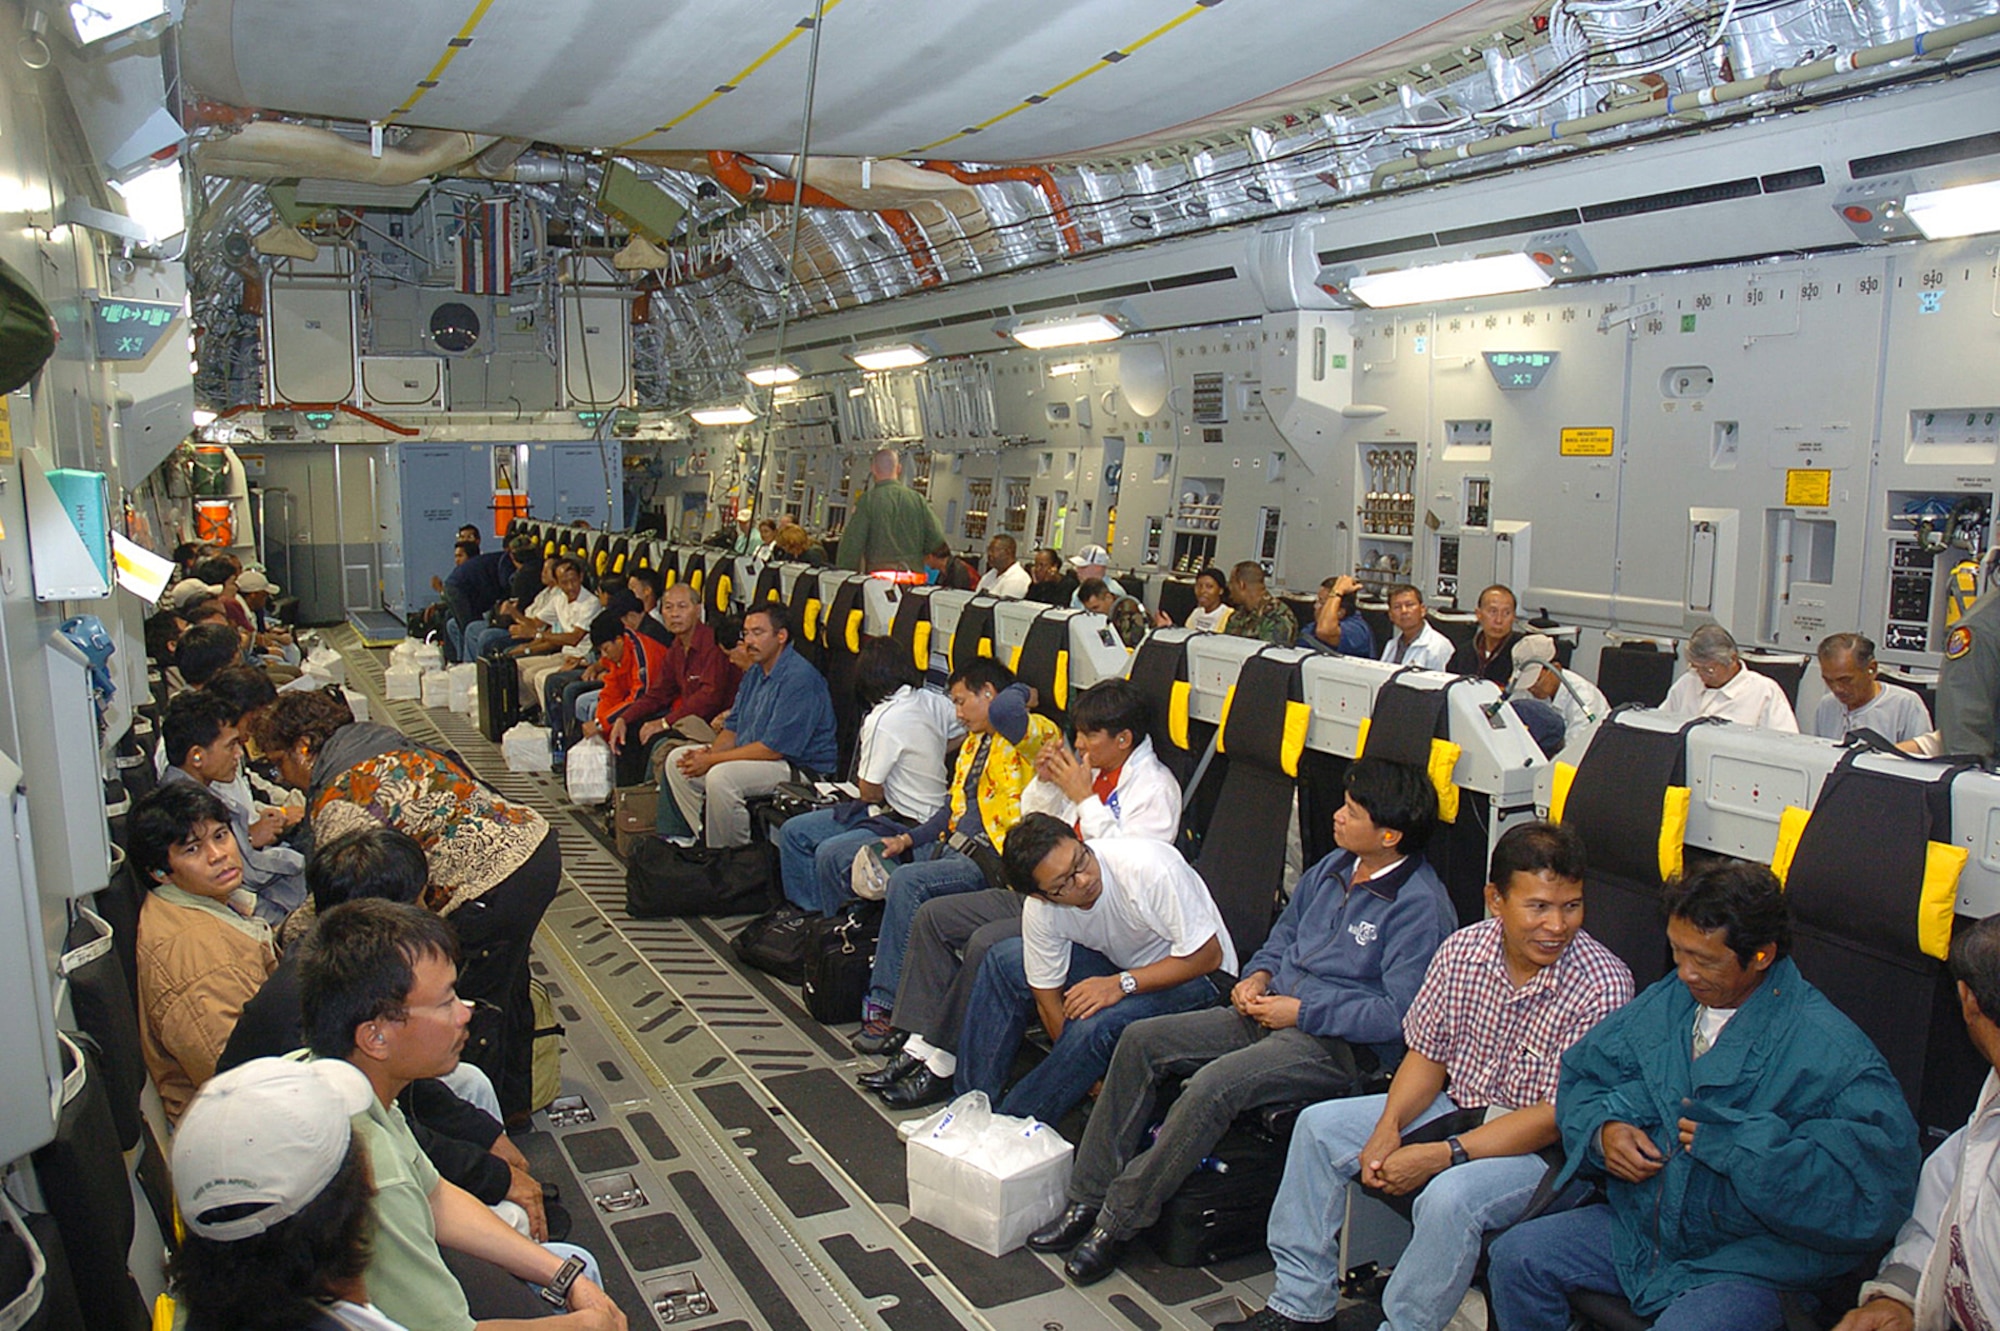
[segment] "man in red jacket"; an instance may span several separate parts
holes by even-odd
[[[590,638],[598,657],[602,687],[597,697],[594,715],[581,725],[584,737],[606,736],[617,759],[617,783],[628,786],[645,778],[646,745],[627,741],[627,733],[668,708],[668,647],[637,630],[645,612],[629,593],[620,593],[592,624]]]
[[[614,750],[623,750],[628,733],[636,724],[637,752],[650,755],[651,747],[676,733],[683,721],[707,723],[733,704],[741,673],[717,642],[712,628],[702,622],[693,593],[684,583],[667,588],[660,598],[661,615],[675,639],[663,658],[664,667],[655,698],[664,700],[664,708],[640,721],[629,717],[612,723],[609,735]]]

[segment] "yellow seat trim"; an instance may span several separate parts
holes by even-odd
[[[1169,736],[1175,745],[1184,751],[1189,748],[1189,708],[1191,696],[1191,684],[1187,681],[1175,681],[1171,686],[1168,711]]]
[[[1288,700],[1286,704],[1284,726],[1280,754],[1282,768],[1287,775],[1296,778],[1299,773],[1299,766],[1305,747],[1311,719],[1311,710],[1305,702]]]
[[[1662,881],[1671,882],[1682,874],[1685,837],[1691,804],[1691,790],[1685,786],[1670,786],[1665,789],[1658,846],[1658,858]]]
[[[1969,860],[1968,848],[1934,842],[1927,842],[1924,880],[1919,902],[1917,928],[1918,947],[1923,953],[1941,961],[1947,959],[1955,916],[1960,876]]]
[[[675,586],[680,581],[678,569],[669,568],[663,574],[663,590]]]
[[[991,660],[993,656],[993,645],[991,637],[983,637],[978,640],[977,656]]]
[[[1025,643],[1014,646],[1007,664],[1011,672],[1018,673],[1020,659],[1023,653]]]
[[[727,613],[732,587],[732,580],[726,572],[718,575],[714,583],[715,599],[715,607],[718,613]]]
[[[912,653],[914,666],[919,672],[928,671],[930,660],[930,642],[933,625],[928,619],[919,621],[914,625],[912,640]]]
[[[1462,746],[1448,740],[1432,738],[1427,770],[1429,778],[1437,793],[1439,818],[1444,823],[1456,823],[1460,802],[1460,789],[1453,779],[1456,764],[1462,751]]]
[[[1551,822],[1561,824],[1567,800],[1577,773],[1576,765],[1565,762],[1558,762],[1553,765],[1552,778],[1552,791],[1548,817]]]
[[[858,654],[861,644],[861,630],[864,616],[862,610],[856,609],[850,611],[845,630],[845,641],[847,649],[850,653]]]
[[[1787,806],[1781,813],[1776,843],[1770,867],[1782,885],[1788,885],[1788,878],[1800,840],[1810,819],[1810,810],[1796,806]]]
[[[1226,753],[1226,732],[1231,708],[1237,686],[1233,682],[1226,691],[1219,717],[1215,739],[1217,753]]]
[[[1357,761],[1365,755],[1371,729],[1372,717],[1363,717],[1358,724],[1355,757]]]
[[[766,597],[767,602],[778,602],[782,599],[778,587],[772,587],[767,590]]]
[[[1054,666],[1053,691],[1057,708],[1066,712],[1068,706],[1069,684],[1068,650],[1061,650],[1056,655]]]
[[[818,640],[820,627],[821,603],[817,598],[808,597],[805,607],[803,630],[806,638],[810,643]]]
[[[704,576],[704,569],[698,568],[690,573],[688,577],[689,586],[698,594],[701,590]]]

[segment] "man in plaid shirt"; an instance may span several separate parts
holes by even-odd
[[[1347,1186],[1354,1180],[1396,1196],[1421,1192],[1412,1237],[1385,1291],[1383,1309],[1342,1321],[1343,1328],[1439,1331],[1453,1318],[1471,1283],[1483,1234],[1518,1220],[1548,1167],[1537,1152],[1558,1142],[1554,1102],[1563,1051],[1634,994],[1630,971],[1582,928],[1584,851],[1574,831],[1543,822],[1510,829],[1495,848],[1486,898],[1491,918],[1452,934],[1440,947],[1403,1025],[1408,1051],[1386,1095],[1326,1101],[1307,1109],[1298,1120],[1267,1234],[1278,1278],[1267,1308],[1230,1327],[1259,1331],[1335,1326],[1340,1232]]]

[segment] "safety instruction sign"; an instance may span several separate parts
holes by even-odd
[[[1560,455],[1572,457],[1611,457],[1615,450],[1615,430],[1610,427],[1566,427],[1560,431]]]
[[[1830,507],[1832,472],[1821,469],[1787,469],[1784,501],[1788,506],[1822,508]]]

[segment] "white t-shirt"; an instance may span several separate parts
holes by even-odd
[[[1428,670],[1445,671],[1454,652],[1451,640],[1426,620],[1414,641],[1398,655],[1398,648],[1402,641],[1401,631],[1393,631],[1381,654],[1380,660]]]
[[[1185,627],[1190,629],[1211,632],[1221,632],[1233,608],[1224,603],[1211,610],[1203,610],[1198,606],[1190,612],[1185,621]]]
[[[332,1318],[348,1331],[406,1331],[403,1325],[390,1319],[372,1304],[357,1305],[343,1300],[333,1303],[326,1310]]]
[[[1055,798],[1039,808],[1081,828],[1086,840],[1116,836],[1141,837],[1171,844],[1178,835],[1182,811],[1182,798],[1179,784],[1157,755],[1149,738],[1143,738],[1119,770],[1117,782],[1107,802],[1093,792],[1080,804],[1073,804],[1047,783],[1040,783],[1044,789],[1055,792]]]
[[[955,754],[965,734],[949,699],[936,691],[906,685],[867,713],[860,728],[857,780],[882,786],[887,804],[903,816],[922,821],[944,806],[950,798],[946,754]]]
[[[1031,896],[1024,901],[1022,924],[1024,974],[1030,987],[1055,990],[1066,986],[1073,944],[1091,948],[1125,971],[1135,969],[1171,956],[1186,957],[1199,950],[1211,937],[1219,940],[1223,953],[1219,968],[1233,974],[1239,965],[1227,928],[1205,883],[1178,851],[1159,841],[1124,836],[1087,841],[1101,872],[1102,893],[1087,911]]]
[[[1608,700],[1590,681],[1574,671],[1562,670],[1559,676],[1555,694],[1549,701],[1563,720],[1567,737],[1574,738],[1593,721],[1601,721],[1611,710]]]
[[[1849,712],[1831,692],[1821,697],[1814,714],[1814,732],[1818,737],[1841,740],[1859,729],[1871,729],[1898,743],[1921,736],[1933,729],[1932,720],[1920,696],[1912,690],[1883,680],[1876,698]]]
[[[1789,702],[1777,683],[1744,665],[1726,685],[1709,689],[1691,669],[1684,672],[1670,689],[1659,710],[1686,718],[1709,717],[1796,734],[1799,728]]]
[[[1025,596],[1032,582],[1032,577],[1025,565],[1017,562],[1004,571],[987,570],[980,578],[975,588],[975,592],[1004,598],[1017,599]]]

